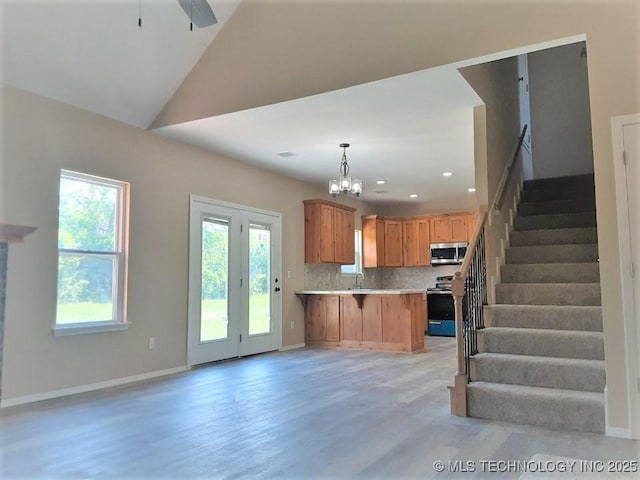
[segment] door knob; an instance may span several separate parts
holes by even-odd
[[[275,287],[275,292],[280,292],[281,289],[279,287]]]

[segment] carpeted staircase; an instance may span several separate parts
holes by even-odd
[[[479,354],[471,358],[471,382],[467,388],[469,416],[543,426],[558,430],[605,432],[604,401],[605,374],[598,259],[593,175],[578,176],[526,181],[501,275],[502,283],[496,286],[496,305],[485,306],[485,329],[478,333]]]

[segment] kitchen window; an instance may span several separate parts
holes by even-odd
[[[361,230],[355,230],[355,263],[350,265],[341,265],[341,276],[351,276],[362,275],[362,234]]]
[[[58,226],[58,261],[56,321],[54,331],[55,336],[121,330],[128,328],[125,318],[125,291],[129,185],[124,182],[63,170],[60,175]]]

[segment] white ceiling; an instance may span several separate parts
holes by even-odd
[[[401,202],[420,203],[430,212],[458,210],[474,206],[474,196],[466,191],[474,183],[472,107],[482,102],[452,66],[418,72],[297,100],[161,128],[157,132],[258,166],[322,185],[337,177],[341,152],[338,143],[352,143],[347,152],[352,176],[364,179],[363,200],[392,204]],[[84,109],[146,129],[162,109],[239,4],[240,0],[209,0],[220,23],[210,28],[189,30],[189,22],[177,0],[142,0],[142,28],[138,27],[138,0],[0,0],[2,65],[0,81]],[[283,159],[275,154],[284,151],[291,151],[295,156]],[[442,171],[452,171],[455,175],[449,179],[442,178]],[[375,185],[377,179],[387,180],[386,186]],[[415,201],[408,198],[411,192],[420,195]]]
[[[453,67],[443,67],[395,77],[327,93],[258,108],[160,128],[156,132],[256,165],[304,180],[324,184],[331,178],[337,178],[342,151],[337,145],[344,142],[352,144],[346,152],[352,176],[364,179],[363,201],[394,203],[402,202],[427,203],[430,210],[443,211],[474,206],[474,197],[466,191],[474,185],[472,107],[482,102]],[[296,155],[284,159],[276,154],[285,150]],[[442,178],[443,171],[453,171],[454,177]],[[376,180],[387,180],[386,185],[377,185]],[[409,198],[411,193],[420,195],[415,201]]]
[[[142,28],[138,27],[140,0],[0,0],[2,67],[0,71],[0,81],[81,108],[140,127],[147,128],[167,102],[238,5],[241,0],[213,0],[209,1],[220,23],[207,28],[190,31],[188,19],[177,0],[142,0]]]

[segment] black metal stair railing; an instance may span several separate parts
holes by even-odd
[[[466,280],[464,285],[463,308],[464,353],[465,361],[465,372],[468,382],[470,379],[470,357],[478,353],[478,343],[477,332],[484,328],[484,306],[488,304],[487,287],[485,237],[485,230],[483,225],[478,236],[476,245],[470,250],[473,252],[467,273]]]

